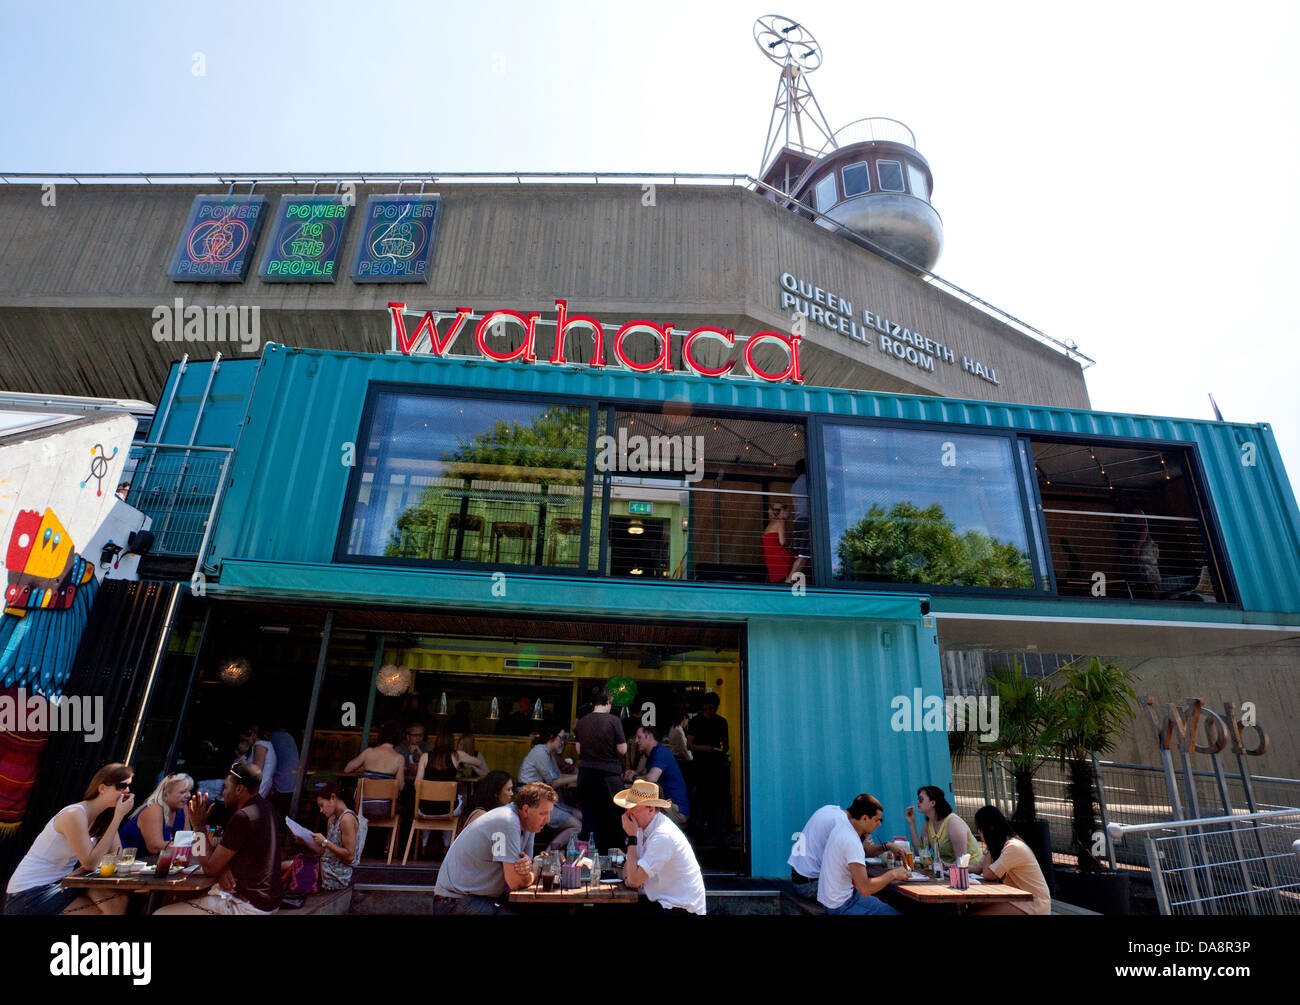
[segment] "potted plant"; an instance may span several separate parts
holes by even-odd
[[[1014,658],[1011,667],[994,667],[986,682],[998,701],[998,736],[993,745],[994,757],[1004,763],[1013,776],[1016,795],[1011,821],[1017,833],[1033,851],[1051,891],[1055,894],[1050,831],[1046,822],[1038,819],[1033,784],[1034,775],[1043,762],[1055,754],[1061,708],[1041,679],[1025,676],[1018,658]]]
[[[1082,660],[1063,666],[1054,674],[1052,698],[1059,708],[1059,721],[1055,734],[1057,759],[1068,771],[1068,789],[1072,807],[1072,841],[1078,864],[1077,870],[1058,870],[1057,882],[1063,900],[1106,914],[1127,914],[1129,876],[1106,869],[1094,851],[1096,836],[1101,833],[1094,809],[1093,797],[1095,782],[1093,755],[1110,753],[1135,715],[1133,677],[1129,670],[1091,657],[1085,666]]]

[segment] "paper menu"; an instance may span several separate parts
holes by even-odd
[[[285,822],[288,828],[293,835],[309,844],[315,845],[312,836],[313,832],[294,821],[286,815]]]

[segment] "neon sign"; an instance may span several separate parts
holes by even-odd
[[[333,282],[336,275],[336,260],[340,251],[349,208],[339,195],[309,196],[283,195],[280,200],[259,273],[267,282]]]
[[[436,195],[373,195],[367,198],[351,275],[356,282],[428,282],[442,200]]]
[[[392,349],[405,355],[428,354],[445,357],[470,320],[477,320],[472,337],[481,356],[499,362],[537,363],[537,327],[554,327],[555,335],[551,355],[541,357],[541,363],[559,366],[580,365],[606,367],[606,327],[594,317],[569,314],[566,300],[555,300],[556,320],[542,320],[540,313],[497,309],[480,316],[467,307],[453,312],[425,311],[412,330],[407,327],[404,302],[388,303],[392,326]],[[707,367],[695,358],[695,343],[702,339],[716,340],[734,351],[738,340],[733,330],[704,326],[680,336],[682,370],[706,377],[749,377],[769,383],[805,382],[800,372],[799,335],[762,330],[744,340],[740,359],[729,359],[720,366]],[[672,354],[674,327],[636,319],[620,326],[612,338],[612,354],[620,367],[639,374],[676,372]],[[564,339],[574,328],[590,331],[594,341],[592,356],[586,364],[566,359]],[[755,358],[755,350],[765,343],[782,347],[786,360],[785,368],[775,371],[764,369]],[[627,341],[634,336],[651,336],[658,351],[647,361],[635,361],[628,352]],[[523,341],[512,349],[496,348],[508,325],[523,331]],[[440,321],[450,321],[443,332],[439,327]],[[735,370],[743,360],[745,370]]]
[[[178,282],[243,282],[252,258],[252,253],[265,216],[265,197],[258,195],[200,195],[195,197],[190,212],[167,273],[169,277]]]

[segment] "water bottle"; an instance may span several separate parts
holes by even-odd
[[[944,874],[942,860],[939,851],[937,840],[932,847],[934,878],[942,880]]]

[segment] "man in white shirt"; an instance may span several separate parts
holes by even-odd
[[[868,876],[865,860],[864,840],[882,824],[884,807],[870,795],[860,794],[846,812],[842,822],[836,821],[827,836],[822,855],[816,898],[827,910],[827,914],[846,915],[899,915],[898,911],[873,895],[893,881],[909,879],[910,871],[905,866],[893,869],[873,879]]]
[[[655,914],[691,914],[701,916],[706,915],[706,896],[701,871],[690,844],[675,823],[659,810],[671,807],[670,800],[660,798],[658,784],[639,779],[614,796],[614,802],[626,810],[622,817],[623,830],[638,843],[626,853],[625,885],[643,891],[647,899],[641,902],[644,909]]]
[[[809,819],[800,832],[788,861],[796,894],[807,899],[815,899],[824,851],[828,837],[836,825],[844,823],[850,812],[832,803],[818,809]],[[877,856],[888,850],[902,856],[904,850],[892,843],[874,844],[868,835],[862,838],[864,856]],[[864,794],[858,796],[854,803],[870,797]]]

